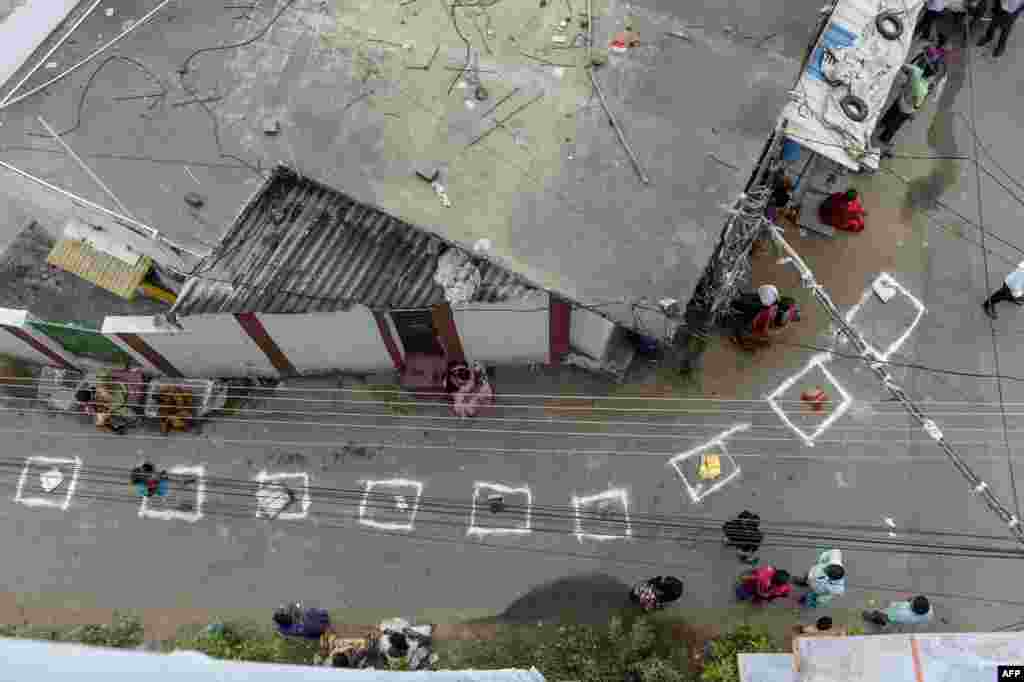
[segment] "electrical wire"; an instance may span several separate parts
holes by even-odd
[[[159,95],[154,96],[154,99],[159,100],[166,97],[168,91],[159,77],[143,63],[131,58],[118,55],[112,55],[105,58],[90,75],[82,89],[76,106],[74,123],[68,128],[56,134],[61,138],[77,131],[82,126],[82,115],[86,98],[98,74],[111,62],[122,62],[133,66],[154,82],[161,91]],[[51,135],[27,131],[26,135],[50,139]]]
[[[971,121],[970,127],[974,136],[974,149],[977,191],[977,206],[981,243],[983,249],[987,233],[984,227],[984,217],[982,195],[983,190],[981,179],[979,160],[979,152],[980,138],[977,132],[975,109],[975,78],[972,53],[968,49],[966,58],[969,87],[969,101]],[[1018,519],[1021,515],[1021,507],[1011,455],[1004,393],[1001,379],[996,379],[997,394],[1002,415],[1002,427],[1011,487]],[[989,319],[989,328],[996,376],[1000,375],[1000,359],[999,346],[993,321]],[[982,250],[982,256],[987,290],[991,290],[987,252]]]
[[[1024,550],[1004,547],[942,543],[923,539],[927,537],[985,539],[998,542],[1009,542],[1002,538],[964,533],[923,530],[907,530],[897,535],[888,530],[866,526],[831,527],[821,524],[808,527],[790,523],[767,528],[757,539],[763,546],[818,549],[824,544],[869,552],[893,552],[967,558],[998,558],[1019,560],[1024,558]],[[634,541],[670,542],[689,541],[720,543],[723,520],[695,517],[682,522],[658,515],[628,514],[619,519],[607,519],[605,513],[562,506],[530,505],[531,530],[538,533],[567,536],[578,535],[583,524],[596,521],[606,525],[599,529],[606,535],[621,535]],[[310,497],[318,500],[318,509],[327,509],[316,517],[318,526],[322,519],[345,520],[351,516],[338,508],[358,505],[361,519],[366,510],[395,510],[395,493],[377,493],[363,489],[309,488]],[[217,514],[237,510],[252,513],[252,503],[259,484],[251,480],[204,476],[206,495],[205,509]],[[464,501],[418,495],[414,501],[417,524],[463,529],[475,505]],[[126,470],[109,467],[90,467],[79,472],[76,496],[109,501],[140,501],[136,493],[119,494],[81,493],[89,484],[101,485],[110,484],[128,490]],[[23,471],[26,463],[0,461],[0,469]],[[533,524],[535,520],[564,523],[561,528]],[[689,537],[688,533],[700,533],[705,531],[713,532],[708,538]],[[741,532],[734,535],[740,545],[751,536]],[[211,501],[211,493],[217,493],[219,501]],[[685,535],[666,535],[671,530]],[[245,501],[238,504],[223,499]],[[425,518],[430,513],[439,518]]]

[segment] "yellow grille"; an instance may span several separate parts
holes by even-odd
[[[80,240],[62,239],[55,246],[47,258],[47,263],[60,268],[128,300],[132,300],[144,278],[152,266],[152,260],[146,256],[141,256],[135,265],[131,265],[115,257],[97,250]]]

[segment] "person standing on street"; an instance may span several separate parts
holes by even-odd
[[[993,5],[991,22],[985,34],[977,44],[980,48],[993,40],[997,28],[1001,31],[1000,37],[992,54],[996,58],[1001,57],[1005,51],[1008,38],[1014,24],[1024,7],[1024,0],[994,0]]]
[[[928,94],[928,86],[921,68],[911,64],[906,64],[901,67],[902,80],[896,98],[882,117],[878,125],[879,139],[884,145],[891,145],[893,138],[897,131],[921,109]]]
[[[933,613],[929,600],[923,596],[917,596],[908,601],[892,602],[885,610],[863,611],[864,619],[880,627],[884,627],[890,624],[905,625],[922,625],[928,623],[932,619]]]
[[[764,534],[760,529],[760,516],[749,511],[744,511],[735,518],[723,523],[724,544],[737,549],[738,557],[743,563],[756,564],[758,560],[757,555],[758,550],[764,538]]]
[[[1005,277],[1003,286],[982,303],[985,313],[992,319],[997,319],[998,315],[994,307],[996,303],[1006,301],[1012,302],[1019,306],[1024,304],[1024,262],[1021,262],[1016,269]]]

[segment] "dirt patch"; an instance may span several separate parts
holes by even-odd
[[[688,659],[693,667],[693,672],[699,672],[703,666],[705,646],[720,634],[708,626],[697,626],[684,623],[676,623],[671,626],[671,636],[673,640],[684,644],[687,650]]]

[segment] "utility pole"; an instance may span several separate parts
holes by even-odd
[[[780,246],[787,255],[786,261],[795,267],[805,288],[811,288],[813,295],[826,311],[842,333],[846,336],[862,358],[892,396],[903,405],[908,412],[943,451],[957,470],[970,484],[974,494],[978,495],[993,512],[1005,523],[1020,542],[1024,544],[1024,530],[1019,519],[994,495],[986,482],[982,481],[964,461],[945,438],[941,430],[905,392],[893,379],[885,363],[880,360],[859,332],[847,322],[822,285],[817,282],[812,271],[782,236],[782,229],[762,218],[776,244]]]

